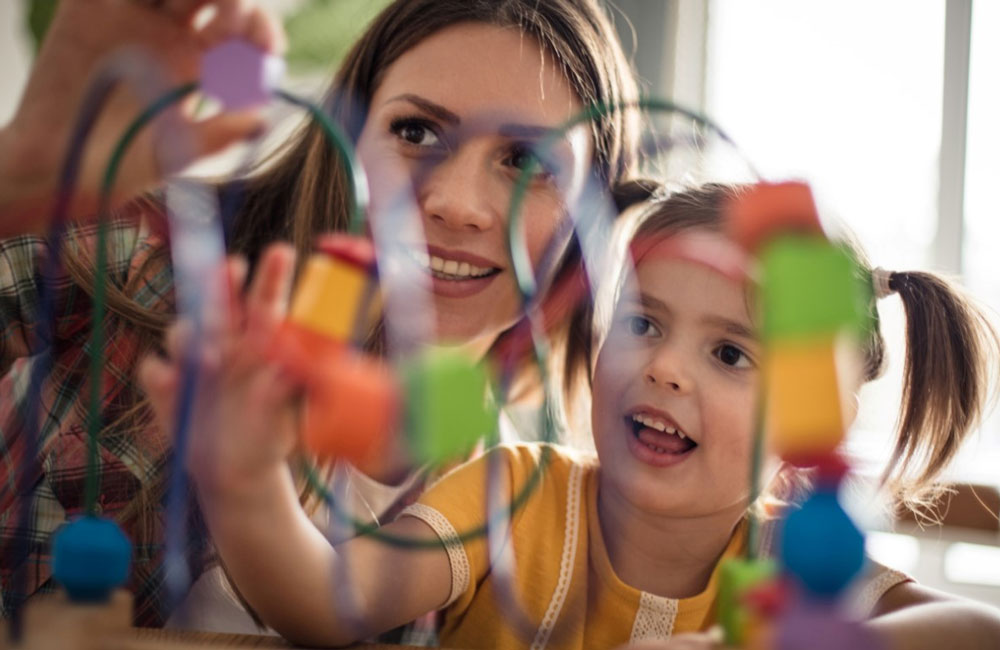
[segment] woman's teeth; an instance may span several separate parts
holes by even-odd
[[[490,274],[496,269],[475,266],[465,262],[459,262],[455,260],[449,260],[419,251],[414,251],[413,255],[416,262],[436,278],[450,280],[458,280],[483,277]]]
[[[680,430],[655,417],[643,414],[634,414],[632,417],[633,421],[650,428],[673,435],[677,435],[680,439],[684,440],[688,437]]]

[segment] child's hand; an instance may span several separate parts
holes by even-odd
[[[96,72],[110,54],[126,47],[138,47],[159,63],[171,86],[197,79],[202,53],[227,38],[241,37],[269,52],[282,52],[286,39],[279,22],[249,0],[62,0],[33,68],[14,119],[0,131],[0,237],[44,230],[56,181],[85,91]],[[89,215],[95,208],[99,183],[113,147],[143,105],[132,94],[121,89],[106,106],[88,140],[78,185],[78,196],[70,212],[75,216]],[[257,131],[263,123],[256,111],[224,114],[195,124],[187,111],[175,111],[175,118],[193,127],[195,159],[220,149]],[[175,169],[161,169],[154,154],[154,132],[148,127],[130,148],[116,183],[116,196],[123,201],[150,187]],[[209,23],[197,29],[193,20],[198,11],[211,4],[218,10]]]
[[[268,355],[275,329],[285,316],[295,254],[288,245],[274,245],[265,251],[245,299],[239,295],[246,267],[240,260],[230,260],[226,268],[231,296],[227,317],[197,342],[198,366],[194,406],[188,438],[187,465],[203,497],[218,494],[252,497],[256,487],[267,482],[261,480],[287,471],[285,462],[296,446],[298,405],[297,386]],[[140,366],[140,380],[149,396],[159,424],[173,434],[177,405],[181,390],[184,356],[191,352],[190,327],[178,322],[169,329],[167,346],[168,358],[148,357]]]

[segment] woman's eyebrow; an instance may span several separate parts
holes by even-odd
[[[498,126],[498,134],[505,137],[531,139],[536,139],[540,140],[549,136],[557,132],[557,127],[512,123],[505,123]]]
[[[405,93],[393,97],[383,102],[387,104],[398,101],[404,101],[412,104],[442,121],[452,125],[458,125],[462,122],[458,115],[438,104],[417,95],[410,93]]]

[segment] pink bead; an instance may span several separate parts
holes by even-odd
[[[203,57],[201,71],[201,90],[206,94],[220,101],[226,110],[239,110],[268,102],[275,88],[284,74],[284,61],[280,58],[266,53],[243,40],[233,39],[222,43],[208,51]]]

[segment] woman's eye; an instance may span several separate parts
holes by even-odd
[[[629,334],[640,337],[657,335],[659,332],[655,326],[646,318],[641,316],[631,316],[626,318],[625,324]]]
[[[716,349],[716,355],[721,362],[729,366],[740,368],[751,368],[753,365],[749,357],[742,349],[730,344],[723,344]]]
[[[534,154],[528,145],[519,144],[512,147],[505,161],[506,164],[518,170],[523,171],[531,165],[534,179],[547,179],[552,177],[553,175],[542,162],[537,155]]]
[[[390,126],[390,131],[399,138],[409,144],[422,147],[433,147],[440,144],[440,140],[430,125],[420,120],[408,119],[394,120]]]

